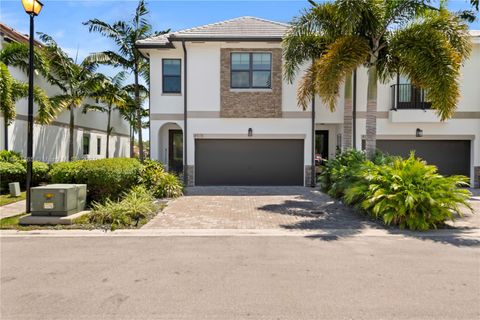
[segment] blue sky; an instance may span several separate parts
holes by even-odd
[[[44,7],[41,13],[35,20],[35,29],[53,36],[58,43],[74,58],[78,51],[79,62],[90,53],[114,48],[111,41],[95,33],[89,33],[87,27],[81,23],[95,17],[108,22],[130,19],[132,16],[138,1],[121,1],[87,0],[67,1],[43,0]],[[301,10],[309,6],[308,1],[304,0],[232,1],[228,0],[206,1],[177,1],[149,0],[148,5],[150,12],[150,20],[155,30],[164,30],[169,28],[177,30],[246,15],[264,18],[282,22],[288,22],[294,17],[300,14]],[[28,17],[24,12],[20,0],[0,0],[0,21],[23,33],[28,33]],[[448,4],[451,10],[470,9],[469,0],[450,0]],[[115,74],[113,70],[104,67],[98,70],[108,74]],[[480,29],[480,21],[471,24],[471,29]]]

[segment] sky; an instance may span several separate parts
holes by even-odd
[[[51,35],[63,49],[73,57],[78,56],[79,62],[90,53],[99,51],[115,49],[112,42],[96,33],[89,33],[88,28],[81,23],[94,18],[111,23],[120,20],[128,20],[132,18],[137,1],[83,0],[70,1],[50,0],[42,0],[44,6],[39,16],[35,18],[35,30]],[[300,15],[303,8],[310,7],[307,0],[268,0],[256,1],[252,0],[236,1],[225,0],[207,1],[180,1],[149,0],[147,5],[150,12],[149,19],[155,31],[170,29],[174,31],[242,16],[255,16],[281,22],[288,22],[294,17]],[[28,33],[29,27],[29,20],[22,7],[21,0],[0,0],[0,21],[22,33]],[[454,11],[471,8],[468,0],[450,0],[448,4],[449,8]],[[101,67],[98,71],[111,75],[115,74],[116,70],[106,67]],[[480,29],[480,24],[478,20],[469,26],[473,29]]]

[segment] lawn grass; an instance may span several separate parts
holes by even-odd
[[[8,194],[0,195],[0,206],[2,206],[19,201],[24,200],[26,196],[26,192],[24,190],[20,195],[19,197],[12,197]]]
[[[19,223],[19,219],[26,214],[24,213],[18,215],[1,219],[0,220],[0,229],[18,229],[18,227],[20,227]]]

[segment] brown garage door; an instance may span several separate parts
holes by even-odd
[[[404,157],[408,156],[411,150],[415,151],[416,156],[424,159],[429,163],[437,166],[441,174],[447,175],[462,174],[460,175],[470,176],[470,141],[466,140],[377,140],[377,149],[393,155],[399,155]]]
[[[296,139],[269,140],[257,139],[246,140],[240,139],[197,139],[195,143],[195,185],[202,185],[303,185],[304,151],[304,141]]]

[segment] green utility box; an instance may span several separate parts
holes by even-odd
[[[86,184],[51,184],[49,185],[31,188],[31,212],[32,216],[67,216],[84,210],[86,203]]]

